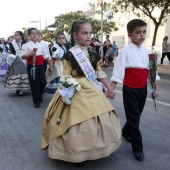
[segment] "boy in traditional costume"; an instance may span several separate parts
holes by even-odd
[[[28,34],[30,38],[30,41],[23,45],[22,48],[21,52],[22,54],[22,58],[27,60],[27,70],[30,84],[33,100],[33,101],[35,108],[39,108],[42,101],[42,95],[43,95],[46,84],[45,70],[44,65],[44,59],[49,65],[49,70],[52,71],[52,67],[49,54],[47,52],[45,48],[41,43],[37,42],[38,34],[38,32],[36,28],[31,28],[28,30]]]
[[[132,148],[135,158],[140,161],[143,160],[144,157],[142,141],[142,136],[139,128],[140,118],[142,112],[145,104],[147,93],[147,80],[149,73],[149,54],[151,54],[151,51],[144,47],[142,44],[144,42],[146,35],[146,24],[143,20],[135,19],[130,21],[127,25],[127,29],[129,38],[131,39],[131,43],[127,46],[122,49],[116,59],[116,61],[113,69],[113,73],[111,78],[112,84],[111,82],[111,87],[114,91],[117,83],[123,83],[123,99],[125,112],[127,120],[123,128],[122,132],[122,136],[128,140],[132,144]],[[154,95],[155,99],[158,95],[158,87],[156,83],[156,87]],[[157,81],[159,77],[157,74]],[[109,95],[109,93],[106,94]]]

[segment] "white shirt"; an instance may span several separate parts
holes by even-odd
[[[111,80],[112,81],[120,83],[123,83],[124,78],[125,74],[125,69],[128,68],[144,68],[149,70],[149,56],[147,55],[151,54],[151,51],[143,46],[142,44],[141,47],[137,47],[134,43],[130,43],[129,45],[125,47],[121,50],[120,51],[116,59],[115,65],[114,66],[112,75]],[[158,80],[160,79],[158,74],[156,79]]]
[[[96,41],[95,43],[94,41],[95,46],[101,46],[101,44],[100,43]]]
[[[44,59],[49,58],[50,58],[50,56],[47,52],[45,48],[42,44],[38,42],[34,43],[33,41],[29,41],[31,42],[27,42],[27,43],[22,45],[21,52],[22,55],[20,56],[22,56],[31,52],[32,50],[33,52],[33,48],[37,48],[38,49],[36,53],[36,57],[38,55],[42,55]]]
[[[40,41],[40,42],[45,48],[49,56],[50,56],[50,50],[49,52],[48,42],[43,40]]]
[[[170,45],[168,41],[163,41],[162,46],[162,52],[170,52]]]

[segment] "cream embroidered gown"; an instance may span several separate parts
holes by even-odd
[[[89,82],[85,76],[78,76],[76,70],[72,68],[71,64],[69,60],[64,60],[64,75],[72,75],[79,82],[81,86],[81,90],[75,93],[73,97],[71,98],[72,104],[65,109],[62,117],[60,125],[56,124],[59,115],[62,108],[62,102],[61,97],[58,92],[56,92],[47,109],[45,116],[43,125],[42,138],[41,149],[48,149],[48,153],[50,158],[54,159],[58,159],[70,162],[80,162],[88,160],[92,160],[108,156],[116,150],[120,146],[121,142],[121,127],[119,118],[113,107],[103,93],[97,89],[94,85]],[[97,64],[96,71],[97,77],[100,78],[106,77],[105,73],[101,69],[101,64],[102,64],[101,60]],[[88,57],[87,47],[76,46],[82,49],[84,55]]]

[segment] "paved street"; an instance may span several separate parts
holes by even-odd
[[[29,90],[25,92],[23,97],[17,96],[14,91],[7,91],[3,89],[3,82],[4,78],[0,78],[0,151],[0,170],[65,170],[69,169],[96,170],[164,170],[170,170],[170,132],[169,134],[170,126],[170,78],[168,74],[161,73],[161,79],[159,83],[160,91],[158,109],[155,113],[153,102],[150,102],[150,89],[148,89],[148,98],[141,119],[141,129],[143,136],[143,141],[145,157],[143,162],[136,161],[133,156],[130,144],[123,139],[121,147],[109,157],[93,161],[88,161],[80,168],[74,164],[56,160],[49,159],[46,151],[40,150],[42,121],[47,107],[52,97],[52,94],[44,94],[43,103],[39,109],[35,109],[32,102],[31,93]],[[116,99],[111,102],[120,116],[122,127],[125,121],[125,118],[122,100],[121,85],[116,88]],[[109,80],[112,72],[112,68],[104,68]]]

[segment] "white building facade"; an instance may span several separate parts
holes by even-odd
[[[128,22],[132,19],[138,18],[134,16],[133,13],[128,14],[125,16],[124,16],[120,13],[113,14],[113,18],[112,19],[108,19],[108,17],[107,17],[111,11],[106,11],[105,13],[104,11],[103,19],[107,19],[108,22],[112,21],[118,24],[115,25],[120,29],[117,31],[112,31],[109,36],[112,44],[114,40],[120,49],[128,44],[128,36],[126,26]],[[163,39],[166,36],[170,37],[170,15],[166,17],[167,21],[164,25],[160,26],[159,27],[157,34],[156,43],[156,48],[161,51]],[[155,27],[154,24],[151,19],[146,17],[143,19],[147,24],[147,28],[146,41],[145,39],[144,45],[150,48],[152,45],[152,41]],[[154,11],[156,17],[157,16],[161,13],[160,12],[159,9],[158,9]],[[100,20],[101,18],[99,14],[95,14],[95,18]],[[102,0],[96,0],[96,4],[100,2],[97,2]],[[105,34],[104,36],[104,41],[105,39]]]

